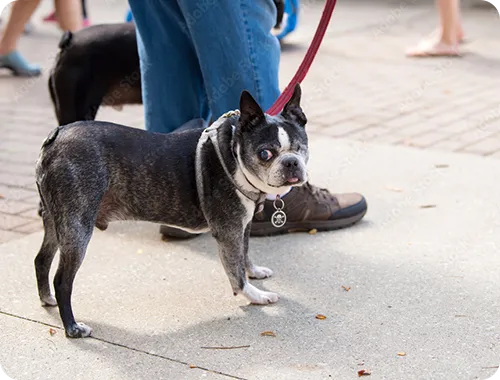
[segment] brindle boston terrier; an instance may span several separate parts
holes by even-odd
[[[90,336],[91,328],[75,321],[70,303],[74,278],[83,260],[95,226],[104,231],[112,220],[141,220],[159,223],[196,233],[211,231],[218,243],[220,257],[235,295],[241,293],[254,304],[275,303],[279,298],[277,294],[260,290],[248,282],[247,277],[261,279],[273,275],[270,269],[252,264],[248,256],[249,232],[252,218],[257,207],[263,204],[266,194],[281,194],[292,186],[299,186],[307,182],[308,141],[305,129],[307,120],[300,106],[301,88],[297,85],[292,97],[278,116],[266,115],[250,94],[245,91],[241,95],[239,111],[230,112],[220,118],[207,129],[192,129],[165,135],[105,122],[82,121],[55,128],[43,143],[36,169],[36,180],[42,204],[42,215],[45,233],[42,245],[35,261],[39,295],[43,306],[58,306],[67,336],[75,338]],[[55,299],[51,294],[49,272],[55,253],[60,249],[59,266],[54,279]],[[282,210],[282,201],[278,197],[273,223],[280,226],[286,216]]]

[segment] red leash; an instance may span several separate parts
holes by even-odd
[[[311,44],[304,58],[295,75],[282,93],[267,112],[269,115],[275,115],[280,112],[291,97],[293,93],[295,85],[302,82],[306,75],[316,55],[328,26],[332,14],[336,4],[336,0],[327,0],[317,29]]]

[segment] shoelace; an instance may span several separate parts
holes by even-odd
[[[329,190],[325,188],[321,188],[310,184],[311,183],[307,183],[302,186],[303,191],[306,191],[310,193],[316,200],[329,202],[333,201],[337,202],[336,197],[331,194]]]

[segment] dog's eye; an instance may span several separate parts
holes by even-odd
[[[264,161],[269,161],[273,156],[272,152],[269,150],[261,150],[259,154],[260,159]]]

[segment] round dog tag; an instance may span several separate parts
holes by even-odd
[[[285,205],[283,200],[278,196],[277,196],[273,204],[273,205],[276,210],[272,215],[271,218],[271,222],[274,227],[279,228],[285,225],[287,217],[286,218],[286,213],[281,209],[283,209]],[[278,206],[278,203],[280,203],[280,206]]]
[[[271,222],[274,227],[279,228],[283,226],[286,222],[286,214],[280,208],[273,213],[271,218]]]

